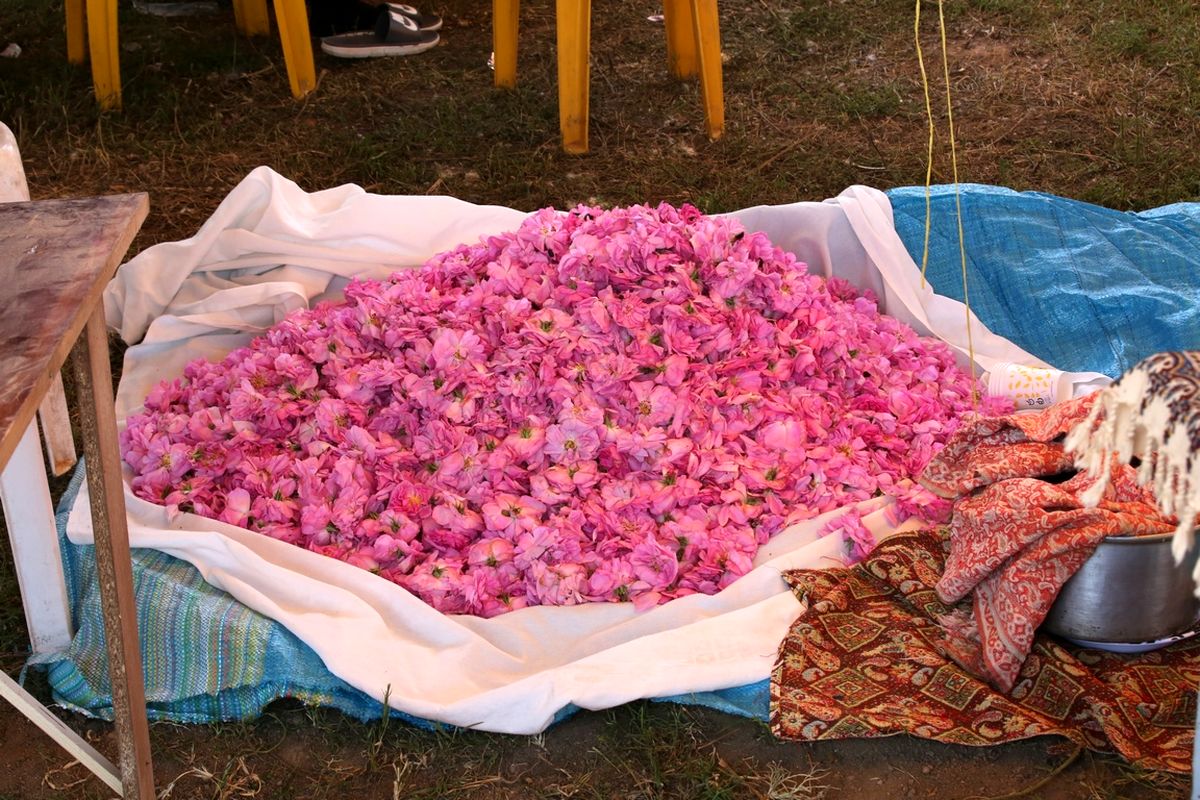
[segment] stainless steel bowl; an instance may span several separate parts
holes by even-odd
[[[1106,538],[1075,575],[1067,581],[1041,626],[1047,631],[1070,639],[1106,643],[1138,643],[1151,642],[1183,632],[1196,622],[1200,604],[1192,575],[1200,548],[1194,544],[1181,564],[1176,564],[1171,554],[1172,533],[1139,537],[1116,536]]]

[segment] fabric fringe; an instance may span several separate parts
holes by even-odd
[[[1139,459],[1138,481],[1151,487],[1164,514],[1179,518],[1172,543],[1172,552],[1178,564],[1194,543],[1197,516],[1200,512],[1200,459],[1194,451],[1200,434],[1200,352],[1162,353],[1139,362],[1116,383],[1102,391],[1089,416],[1068,434],[1064,443],[1068,452],[1074,455],[1076,467],[1097,479],[1095,484],[1080,497],[1090,507],[1098,503],[1108,483],[1112,458],[1128,464],[1134,456]],[[1200,587],[1200,564],[1193,576]]]

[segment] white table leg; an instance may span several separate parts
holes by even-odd
[[[73,632],[52,503],[38,439],[37,423],[33,422],[29,426],[0,477],[0,496],[9,533],[17,575],[33,650],[36,653],[61,651],[70,644]]]
[[[104,782],[111,789],[119,795],[122,791],[121,779],[112,763],[93,748],[6,674],[0,671],[0,697],[8,701],[21,713]]]
[[[52,473],[56,476],[61,476],[70,470],[77,462],[77,455],[72,434],[69,412],[61,373],[57,373],[54,378],[39,408],[39,418],[47,456]]]

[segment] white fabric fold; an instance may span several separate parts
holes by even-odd
[[[168,522],[163,509],[132,496],[125,482],[132,546],[156,548],[194,564],[208,580],[252,608],[281,622],[316,651],[332,672],[352,685],[408,714],[449,724],[510,733],[537,733],[568,703],[595,710],[640,698],[727,688],[767,678],[779,643],[801,608],[779,576],[783,569],[829,567],[841,562],[839,537],[818,538],[819,529],[843,509],[785,530],[763,549],[750,573],[716,596],[689,596],[639,614],[628,604],[528,608],[490,620],[440,614],[394,584],[355,567],[234,527],[187,514]],[[193,238],[149,248],[121,268],[104,295],[108,320],[129,344],[117,397],[118,421],[137,411],[155,382],[177,376],[194,357],[218,359],[298,307],[338,295],[347,281],[356,276],[383,277],[395,270],[418,266],[437,252],[516,228],[527,214],[512,209],[475,205],[451,198],[371,195],[352,185],[311,193],[262,166],[235,188]],[[817,273],[840,276],[877,294],[885,311],[965,352],[965,315],[962,305],[922,287],[915,265],[891,225],[891,207],[883,192],[854,186],[828,202],[755,207],[735,213],[749,229],[764,231],[776,244],[797,254]],[[980,325],[973,329],[977,361],[983,370],[995,361],[1044,365]],[[92,542],[86,490],[72,509],[67,534],[76,543]],[[894,532],[885,499],[858,505],[878,539]]]

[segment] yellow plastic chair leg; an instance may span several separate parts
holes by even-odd
[[[721,53],[717,0],[690,0],[693,14],[696,47],[699,57],[701,91],[705,114],[707,135],[713,140],[720,138],[724,130],[724,110]]]
[[[663,0],[663,10],[668,66],[669,73],[674,77],[683,79],[695,76],[698,72],[698,62],[691,0]]]
[[[303,97],[315,89],[316,83],[316,75],[306,9],[304,0],[274,0],[274,4],[285,63],[293,95],[297,98]]]
[[[84,0],[65,0],[66,32],[67,58],[70,63],[83,64],[87,56],[86,26]]]
[[[267,8],[266,0],[233,0],[236,27],[243,35],[252,36],[266,36],[270,34],[270,26]]]
[[[573,154],[587,153],[588,148],[590,18],[591,0],[557,0],[556,15],[560,123],[563,151]]]
[[[100,107],[105,110],[120,108],[122,103],[118,51],[117,16],[117,0],[86,0],[86,19],[88,31],[88,41],[95,94]]]
[[[494,86],[501,88],[515,88],[516,82],[519,6],[519,0],[493,0],[493,45],[494,67]]]

